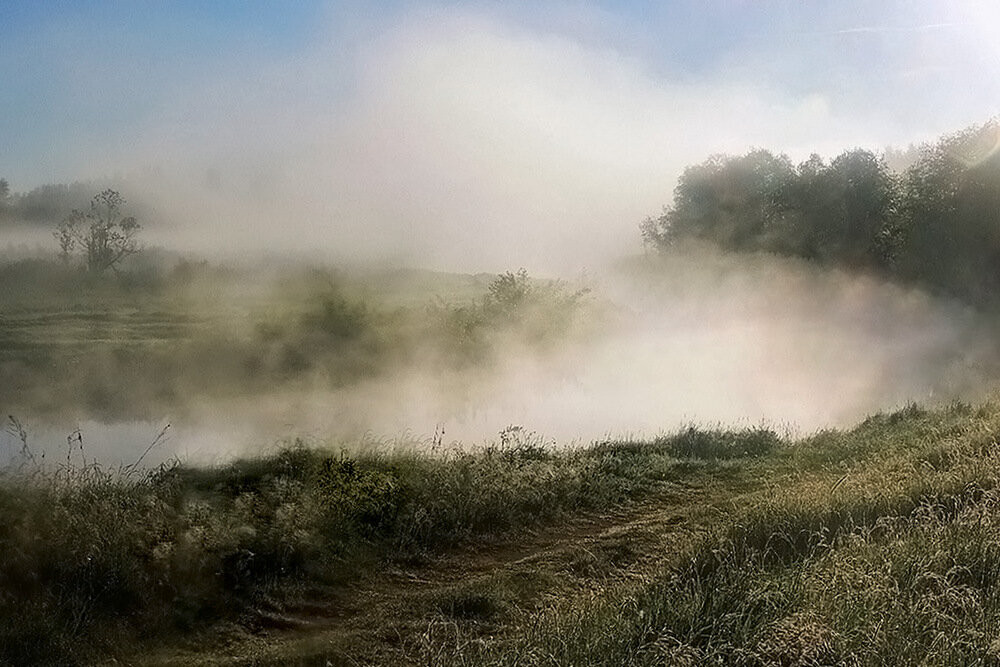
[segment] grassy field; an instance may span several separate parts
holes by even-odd
[[[691,466],[678,458],[693,439],[712,444],[733,455],[772,446],[776,436],[764,430],[734,434],[691,432],[648,447],[610,444],[557,455],[535,442],[512,439],[474,454],[431,455],[399,452],[356,457],[292,447],[270,458],[237,462],[218,469],[163,468],[150,472],[65,468],[48,474],[12,475],[3,481],[3,588],[1,649],[9,662],[74,660],[107,642],[106,649],[131,631],[175,633],[250,610],[294,581],[346,587],[360,574],[391,562],[416,562],[438,551],[579,513],[606,508],[652,493]]]
[[[870,418],[853,428],[788,441],[765,429],[714,431],[690,429],[649,442],[603,442],[579,450],[556,451],[530,439],[511,437],[477,453],[396,451],[357,456],[292,447],[275,455],[209,469],[165,468],[150,472],[72,469],[3,478],[1,656],[8,663],[78,664],[112,656],[136,664],[353,664],[358,661],[422,664],[874,664],[897,658],[908,664],[993,664],[1000,621],[1000,535],[995,507],[1000,458],[1000,405],[978,407],[959,404],[929,412],[915,406]]]
[[[871,418],[849,433],[826,433],[788,446],[782,454],[787,468],[779,464],[767,474],[779,475],[764,492],[734,497],[725,520],[678,547],[667,566],[580,603],[554,604],[502,641],[469,642],[447,656],[450,664],[603,664],[878,665],[887,663],[948,665],[995,664],[998,658],[1000,543],[997,539],[996,486],[1000,453],[996,438],[996,406],[973,409],[959,405],[930,414],[915,408]]]

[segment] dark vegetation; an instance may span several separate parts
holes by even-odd
[[[593,305],[588,299],[588,290],[569,291],[559,283],[541,284],[531,281],[525,269],[504,273],[489,284],[487,292],[482,298],[466,304],[451,304],[439,300],[428,307],[428,314],[435,327],[436,335],[452,342],[445,351],[447,364],[480,363],[489,359],[501,342],[515,340],[520,346],[545,351],[568,342],[567,337],[594,326],[595,309],[585,313],[586,307]]]
[[[82,254],[87,271],[94,274],[101,274],[109,270],[117,272],[122,262],[127,258],[138,253],[140,248],[137,238],[140,226],[135,217],[124,215],[123,210],[126,201],[116,190],[106,189],[93,197],[88,211],[75,209],[59,224],[54,234],[60,248],[60,259],[67,265],[76,252]]]
[[[898,171],[890,168],[885,157],[863,149],[847,150],[828,163],[816,155],[796,166],[785,156],[761,149],[736,157],[720,155],[685,170],[675,190],[672,205],[660,216],[643,222],[643,238],[654,247],[663,251],[688,238],[709,241],[728,251],[772,253],[808,259],[824,265],[868,271],[994,310],[1000,302],[1000,121],[992,120],[911,150]]]
[[[690,427],[677,434],[656,440],[656,444],[666,448],[672,455],[681,458],[720,459],[732,459],[768,454],[779,442],[779,438],[772,430],[764,428],[745,429],[741,431],[706,430],[694,427]]]

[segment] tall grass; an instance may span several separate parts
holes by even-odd
[[[479,451],[426,454],[413,451],[351,455],[293,444],[272,455],[212,468],[163,467],[147,472],[66,466],[53,470],[27,469],[0,477],[0,663],[70,664],[110,651],[138,636],[165,637],[224,618],[253,621],[247,616],[294,582],[347,583],[376,572],[384,560],[419,558],[470,539],[482,539],[578,513],[605,508],[653,492],[690,471],[691,465],[677,458],[668,445],[606,444],[574,451],[556,451],[536,439],[509,436]]]
[[[1000,446],[997,439],[998,416],[993,405],[977,410],[960,405],[931,413],[912,407],[894,414],[874,416],[849,433],[827,432],[792,445],[781,453],[788,463],[786,482],[736,507],[728,520],[678,554],[669,570],[586,602],[560,606],[510,633],[508,642],[467,643],[447,661],[457,664],[770,665],[997,664],[1000,614],[1000,543],[997,482],[1000,478]]]
[[[481,451],[374,451],[357,455],[293,445],[267,456],[210,468],[164,467],[151,471],[108,471],[93,467],[7,473],[0,486],[0,663],[76,664],[133,644],[141,637],[166,640],[176,633],[227,618],[252,628],[255,618],[295,585],[343,586],[376,575],[387,561],[420,559],[459,545],[515,534],[520,529],[608,508],[662,491],[676,498],[692,474],[720,481],[717,500],[740,498],[740,502],[679,543],[665,570],[596,590],[586,599],[553,600],[542,614],[504,588],[461,591],[437,599],[438,612],[457,622],[458,641],[425,647],[436,664],[728,664],[747,665],[878,664],[891,654],[927,664],[991,664],[1000,616],[1000,518],[996,514],[1000,460],[1000,410],[992,403],[977,409],[962,404],[931,412],[912,406],[891,414],[873,416],[850,431],[829,431],[792,442],[765,429],[685,431],[648,442],[606,442],[575,450],[559,450],[514,430]],[[488,625],[490,640],[461,641],[462,631]]]

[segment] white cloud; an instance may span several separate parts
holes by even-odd
[[[149,129],[149,143],[131,163],[166,163],[165,171],[186,174],[194,189],[168,177],[161,208],[175,218],[191,220],[229,247],[322,248],[357,258],[392,257],[427,266],[485,270],[524,266],[539,272],[588,267],[614,254],[638,249],[638,220],[667,203],[681,168],[716,152],[739,152],[755,145],[789,152],[796,160],[816,151],[828,154],[859,145],[874,148],[909,139],[876,105],[861,114],[839,112],[820,87],[794,97],[774,87],[720,73],[692,82],[655,76],[641,60],[594,40],[530,28],[484,13],[444,10],[408,16],[355,48],[348,58],[355,70],[345,74],[343,49],[334,48],[337,34],[308,54],[218,81],[206,81]],[[225,187],[219,192],[202,191],[203,172],[210,164],[221,170]],[[349,90],[349,96],[333,102],[326,90]],[[178,207],[178,188],[189,193]]]

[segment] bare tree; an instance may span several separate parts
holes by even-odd
[[[131,255],[138,253],[141,249],[136,238],[141,227],[135,218],[122,216],[122,208],[126,201],[116,190],[107,189],[92,198],[89,211],[85,213],[76,209],[62,221],[53,234],[60,246],[60,256],[66,263],[77,249],[84,255],[87,269],[91,273],[100,274],[110,269],[116,272],[121,261]]]

